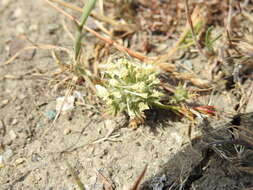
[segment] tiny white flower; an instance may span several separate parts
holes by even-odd
[[[111,79],[108,81],[109,85],[114,86],[118,86],[119,84],[119,82],[115,79]]]
[[[97,91],[98,96],[104,99],[108,97],[109,95],[109,94],[106,88],[100,85],[95,85],[95,87]]]

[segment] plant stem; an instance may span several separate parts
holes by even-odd
[[[77,27],[77,31],[75,43],[75,58],[77,61],[77,57],[78,58],[81,46],[82,32],[82,30],[87,19],[91,11],[94,7],[96,2],[96,0],[86,0],[86,3],[84,7],[83,8],[83,12],[80,18],[80,23]]]
[[[159,102],[154,102],[152,105],[160,109],[169,110],[170,110],[176,113],[179,113],[178,109],[180,108],[178,106],[166,105],[163,104]]]

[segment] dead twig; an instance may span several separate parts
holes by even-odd
[[[239,105],[239,109],[238,107],[237,111],[239,114],[244,107],[245,110],[250,100],[251,95],[252,97],[253,89],[253,84],[251,84],[249,89],[246,91],[249,93],[247,93],[241,88],[242,93],[243,95],[241,99]]]
[[[109,38],[101,36],[100,34],[90,28],[86,26],[84,26],[85,31],[86,30],[95,36],[99,39],[103,41],[112,46],[113,46],[120,51],[125,53],[132,57],[133,57],[143,62],[147,60],[147,58],[139,53],[137,52],[135,52],[127,48],[126,48],[119,44]],[[46,2],[53,8],[57,10],[57,11],[65,16],[71,20],[76,24],[78,25],[81,23],[78,20],[71,15],[66,12],[48,0],[43,0]]]
[[[138,190],[139,188],[139,186],[141,182],[144,177],[147,170],[148,165],[146,165],[141,173],[138,177],[132,188],[129,190]]]
[[[248,19],[249,19],[249,21],[253,23],[253,16],[249,13],[245,11],[242,11],[242,15]]]
[[[90,15],[94,18],[100,21],[102,21],[106,23],[110,24],[114,26],[117,26],[119,23],[101,14],[99,14],[91,13]],[[78,7],[66,2],[59,0],[52,0],[50,1],[55,2],[62,6],[66,8],[68,8],[75,11],[82,13],[83,9],[82,11],[82,8]]]

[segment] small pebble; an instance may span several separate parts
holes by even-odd
[[[16,19],[21,17],[23,13],[22,9],[21,8],[17,8],[17,10],[16,8],[12,16],[12,19]]]
[[[16,125],[18,122],[18,120],[17,119],[13,119],[11,123],[12,126]]]
[[[71,129],[70,128],[66,128],[63,130],[63,134],[66,135],[70,134],[71,133]]]
[[[20,23],[16,25],[16,30],[17,34],[24,34],[26,30],[26,27],[24,23]]]
[[[34,31],[38,31],[38,25],[37,24],[33,24],[29,26],[29,31],[36,32]]]
[[[26,98],[28,96],[25,94],[19,94],[18,97],[21,101],[22,100]]]
[[[6,162],[10,160],[10,159],[14,154],[12,150],[11,149],[7,149],[2,155],[3,157],[3,161]]]
[[[21,106],[17,106],[16,109],[18,111],[20,111],[24,108]]]
[[[74,96],[68,96],[67,98],[65,97],[58,97],[56,100],[56,110],[59,111],[64,114],[65,113],[68,111],[69,111],[73,110],[74,106],[75,98]]]
[[[9,134],[11,140],[15,140],[18,136],[17,135],[14,131],[15,130],[11,130],[10,129]]]
[[[10,100],[6,99],[2,101],[2,105],[6,105],[10,102],[8,101]]]
[[[43,159],[42,158],[38,153],[33,153],[31,157],[31,161],[33,162],[37,162]]]
[[[14,165],[16,166],[21,164],[25,162],[25,159],[23,158],[18,158],[17,160],[16,158]]]

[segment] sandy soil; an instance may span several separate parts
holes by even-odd
[[[86,187],[93,190],[102,190],[105,185],[112,184],[112,189],[129,189],[143,169],[148,163],[148,169],[145,176],[143,189],[161,190],[166,189],[179,189],[175,181],[183,180],[203,159],[199,143],[195,146],[190,144],[187,133],[190,125],[186,120],[176,121],[172,117],[162,122],[158,120],[150,122],[143,127],[133,130],[125,126],[124,118],[104,119],[96,108],[89,106],[76,106],[69,114],[61,115],[54,125],[46,114],[55,109],[56,98],[65,94],[65,89],[53,90],[49,84],[52,79],[52,73],[59,70],[48,50],[38,50],[34,51],[28,50],[9,65],[0,65],[0,154],[1,158],[0,177],[1,190],[36,190],[40,189],[47,190],[68,190],[79,189],[72,177],[66,162],[70,164]],[[19,35],[27,35],[32,42],[57,45],[66,47],[70,47],[72,42],[65,33],[61,24],[62,17],[45,3],[41,1],[25,1],[4,0],[0,2],[1,23],[0,28],[0,63],[4,62],[19,49],[18,44],[22,46],[25,40]],[[207,162],[203,162],[201,167],[207,167],[196,179],[187,179],[188,186],[183,189],[241,189],[252,185],[252,176],[235,172],[229,164],[223,161],[213,154]],[[230,112],[235,104],[235,99],[225,105],[224,96],[219,96],[214,103],[221,110]],[[194,128],[192,132],[193,137],[197,133],[198,129]],[[85,90],[80,88],[79,93],[85,95]],[[175,187],[171,186],[175,182]],[[219,101],[223,103],[222,107]]]

